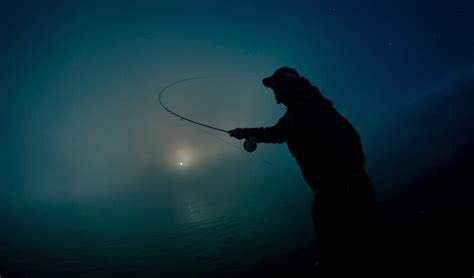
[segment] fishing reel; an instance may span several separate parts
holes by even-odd
[[[247,137],[244,142],[243,145],[244,149],[248,152],[254,152],[257,148],[257,143],[255,138],[253,137]]]

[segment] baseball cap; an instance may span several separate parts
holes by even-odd
[[[300,79],[300,75],[299,74],[295,69],[288,67],[285,66],[278,69],[272,74],[274,75],[262,79],[262,82],[265,87],[273,88],[277,82],[285,81],[290,80],[295,80]]]

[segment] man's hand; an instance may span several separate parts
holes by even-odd
[[[237,128],[229,131],[228,132],[231,137],[235,137],[235,138],[240,140],[245,138],[249,136],[248,132],[248,129],[242,128]]]

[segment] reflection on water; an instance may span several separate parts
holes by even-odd
[[[272,196],[267,200],[246,196],[239,199],[209,201],[189,191],[173,202],[167,202],[161,198],[142,196],[140,200],[117,201],[85,206],[81,204],[32,204],[28,206],[18,206],[16,212],[2,215],[8,225],[1,237],[2,251],[0,255],[2,272],[18,276],[87,276],[124,275],[180,277],[204,277],[218,273],[224,276],[237,276],[253,268],[262,262],[289,252],[295,248],[308,247],[314,240],[309,211],[310,199],[290,199],[296,197]]]

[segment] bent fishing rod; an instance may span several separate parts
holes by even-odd
[[[180,119],[191,123],[197,125],[207,128],[222,132],[229,134],[229,130],[227,130],[206,124],[196,121],[177,113],[169,108],[164,104],[162,100],[162,96],[166,90],[173,86],[178,84],[184,82],[192,80],[203,79],[216,78],[216,76],[203,76],[199,77],[192,77],[179,80],[171,83],[167,85],[159,92],[158,99],[160,106],[167,112]],[[256,150],[257,146],[255,139],[249,137],[245,139],[243,146],[245,150],[249,152],[252,152]]]

